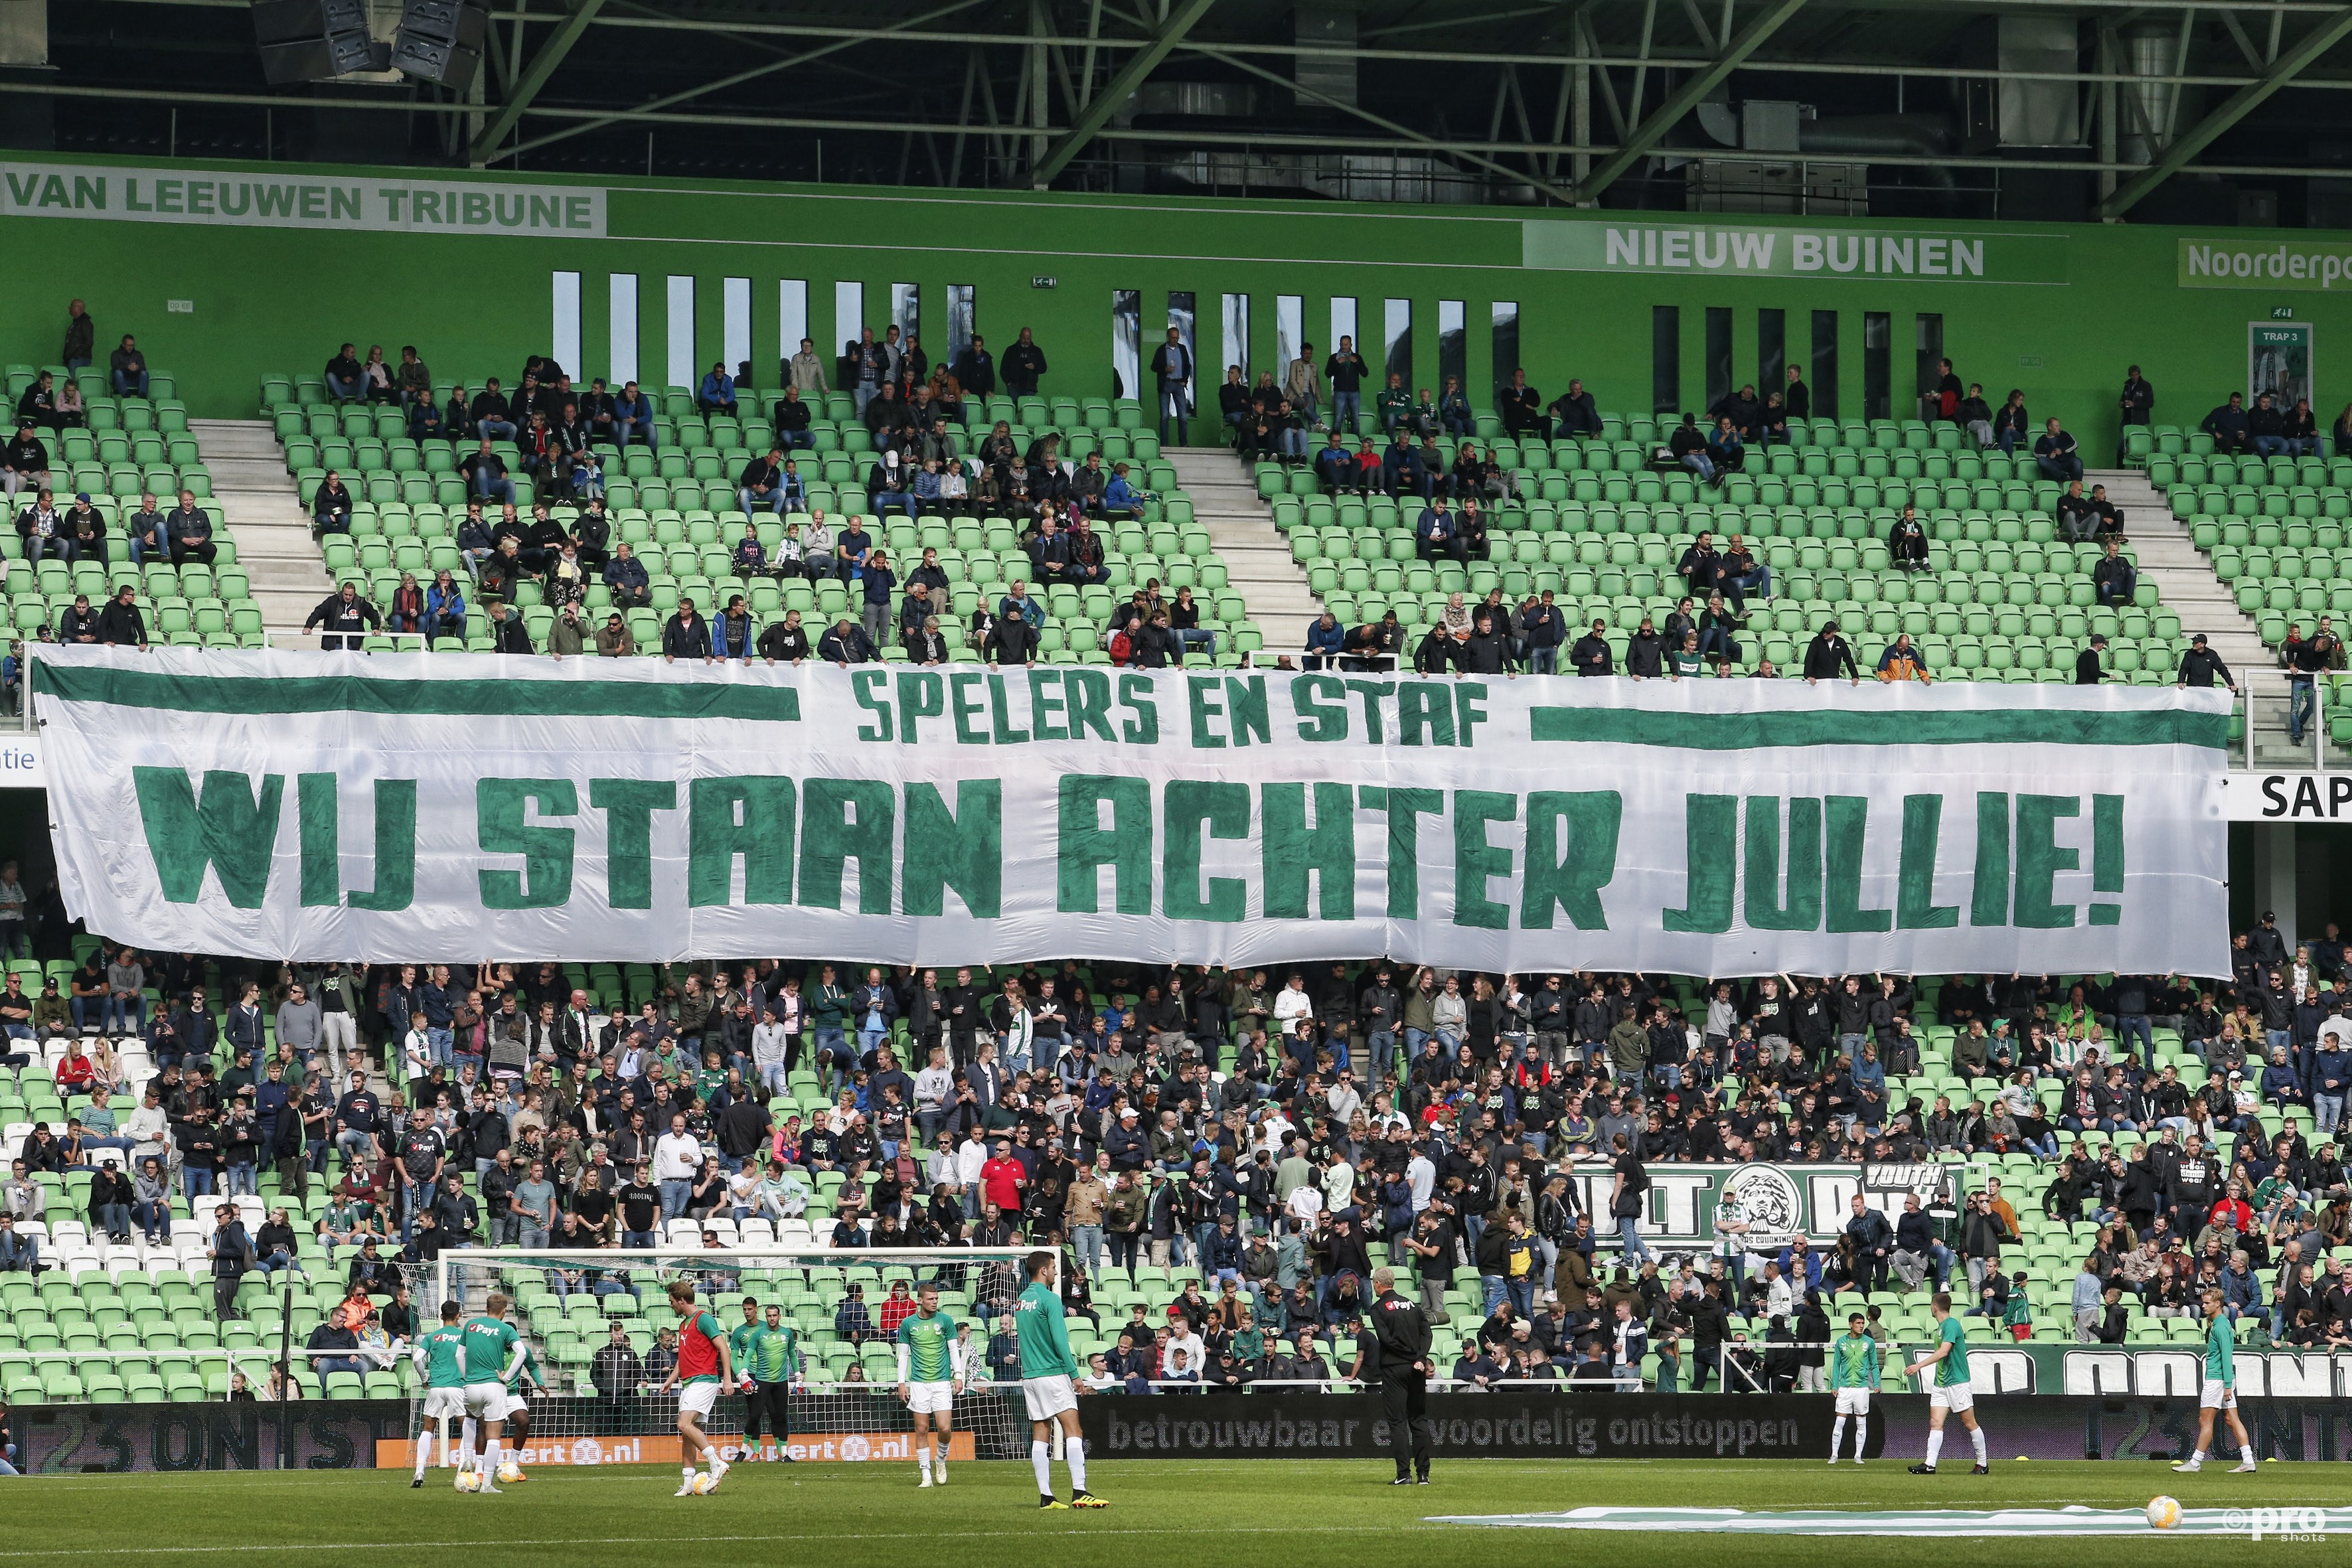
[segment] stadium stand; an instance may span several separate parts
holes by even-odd
[[[851,968],[775,966],[527,965],[451,974],[138,959],[78,937],[75,959],[9,963],[25,990],[0,999],[16,1064],[0,1076],[0,1137],[19,1163],[4,1194],[15,1232],[0,1248],[0,1394],[14,1402],[220,1398],[240,1367],[258,1380],[283,1334],[350,1357],[296,1374],[307,1397],[397,1394],[408,1370],[384,1352],[406,1310],[385,1259],[428,1263],[445,1248],[538,1239],[509,1207],[532,1156],[544,1156],[562,1211],[552,1244],[607,1247],[631,1230],[665,1244],[1000,1245],[1063,1235],[1083,1268],[1068,1289],[1074,1342],[1099,1386],[1149,1384],[1179,1319],[1262,1380],[1326,1380],[1346,1366],[1350,1305],[1338,1277],[1397,1261],[1442,1320],[1437,1348],[1455,1381],[1610,1376],[1603,1315],[1622,1296],[1650,1323],[1649,1384],[1786,1387],[1804,1377],[1817,1309],[1868,1303],[1896,1339],[1924,1337],[1928,1293],[1942,1280],[2017,1342],[2196,1343],[2196,1283],[2221,1280],[2244,1346],[2352,1345],[2352,1197],[2335,1141],[2348,1065],[2317,1045],[2342,1008],[2346,949],[2334,941],[2288,953],[2267,921],[2242,940],[2236,979],[2207,992],[2143,977],[1981,977],[1795,987],[1574,974],[1529,993],[1507,979],[1336,964],[1288,1003],[1281,975],[1095,965],[882,978],[887,1031],[858,1043]],[[1630,1153],[1635,1163],[1923,1160],[1950,1166],[1959,1215],[1845,1232],[1815,1254],[1759,1247],[1738,1274],[1703,1245],[1622,1267],[1614,1220],[1559,1200]],[[614,1247],[608,1266],[509,1271],[528,1322],[560,1376],[594,1382],[614,1323],[642,1363],[661,1280]],[[753,1206],[695,1188],[670,1212],[649,1182],[604,1197],[653,1141],[622,1114],[637,1090],[682,1109],[699,1144],[773,1159]],[[844,1273],[866,1287],[857,1306],[793,1271],[751,1270],[740,1288],[786,1307],[815,1366],[836,1377],[887,1351],[868,1331],[902,1266]],[[333,1043],[363,1087],[310,1114],[307,1154],[270,1159],[272,1130],[225,1136],[211,1105],[251,1093],[274,1124],[289,1077],[332,1097]],[[989,1007],[1007,1040],[1037,1024],[1045,979],[1059,982],[1062,1048],[1051,1068],[1010,1069],[947,1009]],[[140,1157],[153,1136],[179,1168],[156,1215],[108,1210],[102,1161]],[[291,1269],[216,1272],[206,1253],[219,1201]],[[452,1058],[403,1090],[397,1012],[447,1020]],[[147,1026],[84,1035],[66,999],[137,988]],[[243,1196],[213,1198],[215,1144],[261,1150]],[[1303,1018],[1319,1077],[1266,1042],[1266,1020]],[[982,1166],[994,1140],[1019,1146],[1031,1178],[1010,1194]],[[429,1205],[402,1189],[443,1162],[460,1187]],[[936,1044],[955,1064],[946,1085],[904,1073]],[[750,1019],[776,1005],[802,1027],[758,1037]],[[241,994],[262,985],[253,1016],[190,999]],[[430,1108],[410,1140],[404,1100]],[[957,1147],[918,1157],[934,1129]],[[321,1031],[320,994],[342,1016]]]

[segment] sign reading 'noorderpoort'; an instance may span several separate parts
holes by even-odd
[[[69,910],[118,941],[315,960],[452,959],[494,948],[614,961],[779,951],[942,964],[1072,956],[1245,964],[1381,953],[1519,973],[1584,966],[1696,973],[2042,971],[2227,973],[2220,782],[2228,694],[2141,688],[1455,679],[1346,672],[736,664],[60,647],[36,662],[61,883]]]

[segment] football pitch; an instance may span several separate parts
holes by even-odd
[[[1114,1568],[1204,1553],[1219,1563],[1314,1565],[1371,1558],[1424,1568],[1490,1568],[1497,1560],[1580,1563],[1604,1553],[1736,1555],[1744,1564],[1815,1564],[1829,1553],[1872,1563],[1947,1563],[1997,1556],[2005,1564],[2124,1564],[2148,1552],[2213,1561],[2339,1560],[2340,1543],[2200,1536],[2195,1544],[2149,1530],[2103,1539],[1927,1540],[1885,1533],[1836,1545],[1816,1538],[1768,1536],[1737,1542],[1435,1522],[1433,1515],[1521,1515],[1596,1506],[1885,1510],[2027,1507],[2138,1510],[2160,1492],[2192,1509],[2339,1507],[2352,1500],[2352,1469],[2328,1463],[2270,1463],[2254,1475],[2179,1475],[2148,1461],[1996,1463],[1990,1477],[1970,1477],[1963,1458],[1931,1479],[1910,1476],[1895,1458],[1831,1469],[1816,1461],[1441,1461],[1432,1486],[1391,1489],[1385,1461],[1132,1461],[1089,1465],[1089,1486],[1112,1505],[1100,1512],[1040,1512],[1029,1466],[1004,1462],[958,1464],[945,1489],[919,1490],[911,1464],[738,1466],[714,1495],[677,1500],[677,1471],[665,1467],[545,1468],[497,1498],[458,1495],[443,1469],[415,1491],[405,1472],[363,1470],[64,1476],[0,1483],[0,1563],[199,1564],[233,1557],[239,1568],[312,1568],[327,1552],[571,1568],[690,1561],[864,1568],[870,1564],[1009,1563]]]

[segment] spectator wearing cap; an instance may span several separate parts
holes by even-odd
[[[2238,689],[2233,675],[2220,656],[2209,648],[2207,637],[2200,632],[2191,637],[2189,649],[2183,657],[2176,679],[2177,688],[2211,689],[2218,681],[2234,694]]]
[[[2109,641],[2104,634],[2094,633],[2087,645],[2078,655],[2075,666],[2074,683],[2079,686],[2095,686],[2105,682],[2110,679],[2102,663],[2102,654]]]
[[[1836,679],[1842,668],[1851,684],[1859,685],[1859,670],[1850,645],[1842,637],[1838,622],[1832,620],[1823,623],[1820,631],[1808,646],[1803,658],[1802,676],[1808,685],[1818,684],[1821,680]]]
[[[18,420],[17,434],[0,452],[0,495],[12,500],[21,489],[31,488],[37,493],[50,484],[49,454],[45,443],[37,436],[37,421],[26,416]]]

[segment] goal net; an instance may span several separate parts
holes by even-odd
[[[855,1461],[914,1458],[912,1416],[898,1396],[897,1327],[915,1311],[921,1285],[937,1285],[940,1310],[954,1321],[965,1373],[964,1390],[953,1398],[950,1458],[1025,1458],[1030,1436],[1015,1364],[1003,1353],[1029,1249],[837,1250],[783,1245],[609,1251],[471,1249],[445,1253],[435,1266],[406,1266],[420,1329],[439,1322],[442,1302],[454,1300],[467,1318],[484,1310],[494,1291],[509,1299],[509,1318],[526,1340],[540,1386],[526,1391],[530,1425],[520,1458],[527,1465],[678,1462],[677,1392],[659,1389],[675,1358],[678,1316],[667,1292],[684,1279],[725,1335],[773,1318],[795,1343],[782,1434],[770,1407],[760,1421],[759,1457]],[[759,1415],[745,1390],[740,1354],[737,1379],[702,1426],[731,1461],[747,1447],[747,1425]],[[459,1434],[446,1421],[425,1432],[420,1382],[404,1367],[410,1388],[410,1436],[429,1443],[428,1463],[453,1464]]]

